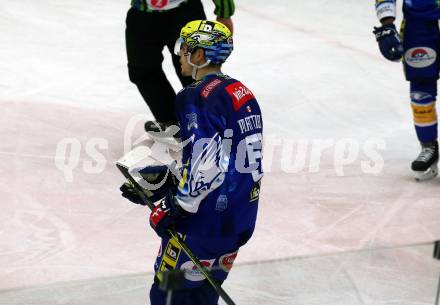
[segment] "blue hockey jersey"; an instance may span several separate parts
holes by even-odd
[[[212,74],[180,91],[176,99],[176,112],[179,120],[182,142],[184,146],[182,156],[182,178],[178,187],[176,200],[183,209],[189,212],[189,216],[183,219],[176,228],[178,232],[201,238],[220,238],[237,236],[246,231],[252,233],[255,225],[262,177],[262,120],[260,108],[252,92],[242,83],[223,74]]]
[[[403,0],[403,12],[405,18],[416,18],[420,19],[433,20],[440,19],[440,1],[436,0]],[[395,17],[396,15],[395,10],[396,4],[396,0],[376,0],[376,12],[379,20],[388,17]]]

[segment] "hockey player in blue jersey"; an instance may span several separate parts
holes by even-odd
[[[417,180],[424,180],[434,178],[438,173],[437,165],[439,157],[437,135],[437,116],[435,107],[437,92],[437,80],[439,79],[440,63],[438,55],[440,51],[440,33],[439,29],[440,9],[440,1],[432,0],[403,0],[403,20],[400,36],[397,31],[394,22],[396,15],[396,0],[376,0],[376,12],[382,26],[374,29],[374,33],[378,42],[381,53],[390,61],[399,61],[403,58],[405,77],[410,83],[410,98],[416,132],[421,145],[421,152],[411,165]]]
[[[192,76],[195,82],[178,93],[176,99],[176,110],[180,128],[180,135],[183,142],[181,178],[177,186],[166,184],[170,191],[153,210],[150,216],[150,225],[162,239],[161,247],[154,267],[156,274],[150,293],[151,305],[161,305],[166,303],[166,293],[158,288],[160,284],[163,271],[175,269],[185,270],[184,281],[185,290],[174,292],[171,304],[188,305],[213,305],[218,303],[219,297],[175,241],[168,238],[166,232],[167,228],[173,228],[182,235],[187,245],[209,270],[218,283],[222,283],[226,278],[240,247],[246,243],[253,234],[257,213],[262,173],[262,119],[259,105],[253,94],[245,85],[221,72],[221,66],[233,50],[232,34],[227,27],[216,21],[197,20],[188,23],[182,30],[176,45],[176,52],[180,57],[182,74]],[[121,187],[124,196],[135,202],[139,200],[128,185]]]

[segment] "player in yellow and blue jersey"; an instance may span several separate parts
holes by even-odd
[[[406,78],[410,83],[410,94],[411,104],[417,137],[421,144],[421,151],[417,158],[412,162],[411,167],[415,174],[417,180],[424,180],[434,178],[438,173],[437,163],[439,157],[438,146],[437,115],[436,110],[437,82],[439,78],[440,66],[439,56],[440,48],[440,32],[439,28],[440,12],[440,0],[403,0],[403,19],[400,36],[394,24],[396,13],[396,0],[376,0],[376,13],[383,26],[375,28],[374,33],[378,42],[380,50],[384,57],[392,61],[399,61],[403,59],[404,70]]]

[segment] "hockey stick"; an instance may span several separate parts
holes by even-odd
[[[233,301],[222,287],[215,280],[211,275],[209,271],[200,261],[187,246],[180,236],[173,230],[169,229],[168,228],[167,232],[170,238],[175,240],[185,253],[204,276],[212,286],[219,296],[225,301],[227,305],[236,305]],[[151,210],[155,207],[154,203],[150,201],[144,193],[142,188],[129,172],[129,165],[126,164],[124,158],[128,158],[125,156],[116,162],[116,166],[121,172],[124,176],[132,185],[144,204],[148,206]]]
[[[434,253],[433,255],[434,259],[440,260],[440,240],[434,243]],[[436,296],[435,305],[439,305],[440,299],[440,275],[439,278],[437,290],[437,292]]]

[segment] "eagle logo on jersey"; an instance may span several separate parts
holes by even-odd
[[[190,188],[189,191],[189,195],[193,197],[199,196],[203,191],[212,189],[223,183],[224,179],[225,166],[227,167],[228,163],[222,162],[225,158],[222,148],[221,139],[220,135],[217,132],[207,143],[203,141],[197,144],[194,148],[194,155],[192,155],[197,157],[192,162],[191,172],[188,184]]]

